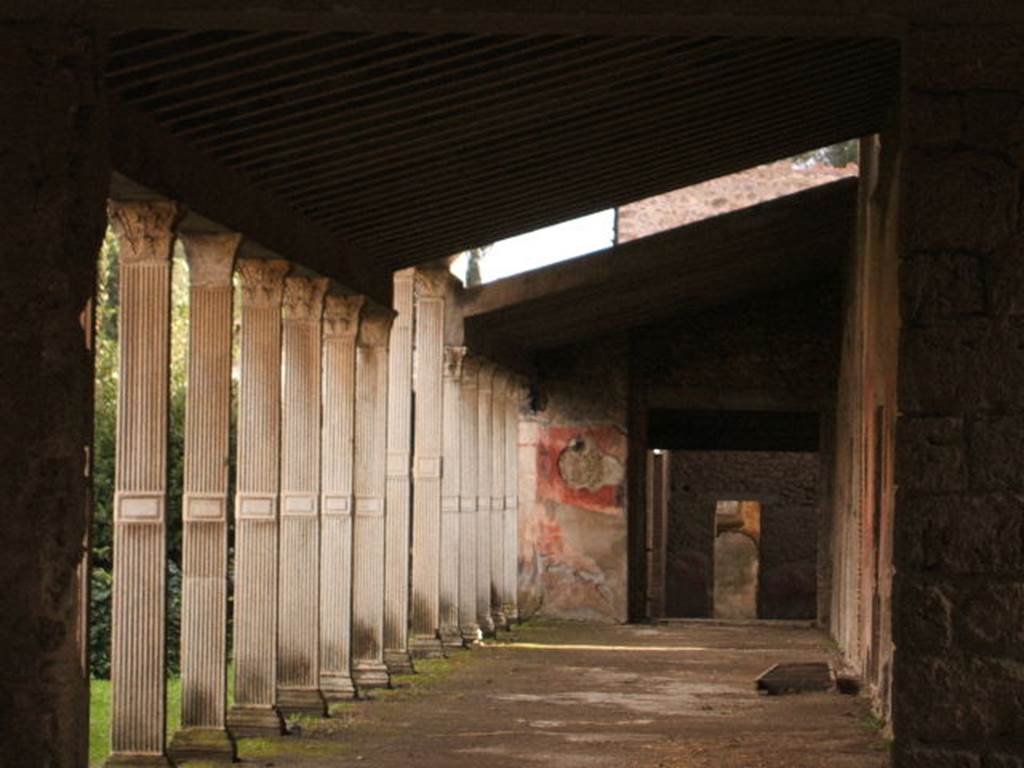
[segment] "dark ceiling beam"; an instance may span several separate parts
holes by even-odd
[[[580,0],[540,5],[534,0],[433,0],[427,3],[410,0],[357,0],[340,4],[332,0],[267,0],[256,5],[247,0],[117,0],[99,0],[101,12],[112,29],[151,27],[175,29],[323,30],[506,33],[554,32],[569,34],[717,34],[750,35],[769,34],[851,36],[901,35],[909,6],[924,5],[923,0],[855,0],[843,3],[840,12],[833,5],[815,0],[655,0],[640,3],[626,3],[609,0]],[[951,18],[968,17],[968,2],[943,5],[942,14]],[[1003,12],[1009,19],[1024,15],[1009,8]]]
[[[172,136],[149,118],[111,98],[110,109],[112,166],[118,173],[152,191],[185,204],[190,210],[222,226],[242,234],[248,239],[285,258],[335,280],[389,306],[390,289],[383,273],[370,269],[362,256],[340,238],[279,201],[270,193],[252,187],[245,178]]]
[[[834,272],[850,246],[856,207],[857,179],[846,179],[745,209],[718,216],[562,263],[467,290],[461,300],[469,345],[486,340],[494,347],[510,340],[530,349],[548,348],[590,337],[609,330],[633,327]]]

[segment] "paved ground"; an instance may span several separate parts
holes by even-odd
[[[506,643],[455,654],[450,661],[422,664],[419,676],[399,680],[397,690],[378,693],[373,700],[337,705],[330,720],[299,722],[300,734],[272,741],[241,743],[244,762],[262,766],[489,767],[557,766],[561,768],[639,767],[682,768],[880,768],[888,765],[887,750],[862,700],[829,692],[769,698],[755,693],[753,680],[773,662],[823,660],[830,655],[825,637],[812,629],[785,625],[725,625],[709,623],[679,623],[656,626],[600,626],[566,623],[539,623],[504,636]]]

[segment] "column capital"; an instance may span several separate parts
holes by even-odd
[[[110,200],[108,204],[108,217],[118,239],[121,263],[168,262],[171,257],[175,237],[174,228],[184,214],[184,207],[175,202],[162,200],[138,201],[122,201]]]
[[[361,347],[387,347],[391,328],[395,315],[394,311],[375,305],[367,305],[364,309],[358,332],[357,345]]]
[[[329,285],[329,279],[321,277],[286,277],[285,282],[282,308],[284,321],[314,322],[320,320],[323,310],[324,298]]]
[[[280,306],[283,294],[285,276],[290,268],[289,262],[282,260],[242,259],[237,262],[238,270],[242,278],[243,304],[261,307]]]
[[[431,298],[436,299],[443,299],[451,292],[458,281],[447,268],[431,267],[433,268],[416,268],[415,273],[415,294],[417,299]]]
[[[323,338],[354,338],[358,332],[360,317],[366,302],[365,296],[357,295],[328,294],[324,300],[323,323]]]
[[[443,372],[444,378],[449,378],[458,379],[462,376],[463,370],[463,363],[467,352],[467,348],[462,346],[446,346],[444,352],[444,365]]]
[[[230,287],[235,257],[242,239],[241,235],[236,233],[205,232],[201,233],[178,233],[184,246],[189,267],[189,278],[191,287],[223,288]]]

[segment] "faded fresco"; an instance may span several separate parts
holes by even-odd
[[[626,523],[625,478],[627,444],[625,431],[615,426],[552,426],[529,420],[521,425],[520,444],[522,511],[520,522],[520,607],[529,613],[566,618],[623,622],[626,618]]]

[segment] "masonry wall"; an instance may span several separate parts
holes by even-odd
[[[79,23],[80,3],[54,3],[34,10],[48,15],[47,24],[34,22],[30,8],[15,8],[29,15],[12,21],[0,12],[0,150],[4,157],[0,186],[5,221],[0,230],[0,263],[4,264],[0,294],[0,388],[1,398],[0,497],[4,499],[0,592],[0,762],[14,766],[85,766],[88,734],[88,668],[86,656],[84,545],[88,519],[89,459],[92,431],[91,298],[94,290],[96,261],[105,225],[106,186],[109,182],[96,39]]]
[[[893,708],[897,768],[947,766],[1003,768],[1024,766],[1024,483],[1024,228],[1021,207],[1024,178],[1024,28],[962,26],[948,29],[914,28],[904,48],[905,93],[899,292],[903,315],[899,360],[899,419],[896,426],[895,570],[893,631],[895,643]]]
[[[892,129],[883,136],[862,142],[862,168],[856,248],[845,274],[843,342],[835,427],[835,473],[831,528],[831,562],[833,577],[830,611],[830,631],[843,650],[849,670],[862,678],[871,694],[880,717],[889,720],[892,672],[892,526],[894,506],[893,431],[896,415],[896,382],[899,317],[896,296],[896,224],[898,220],[899,156],[898,133]]]
[[[520,430],[521,503],[520,526],[520,610],[526,614],[605,621],[625,621],[627,580],[626,419],[628,349],[625,337],[607,339],[540,355],[537,411],[525,419]]]
[[[715,502],[729,500],[759,500],[762,506],[758,590],[758,617],[765,619],[812,619],[816,618],[818,497],[818,454],[751,451],[673,451],[672,456],[667,545],[666,589],[666,615],[672,617],[713,617],[715,512]]]

